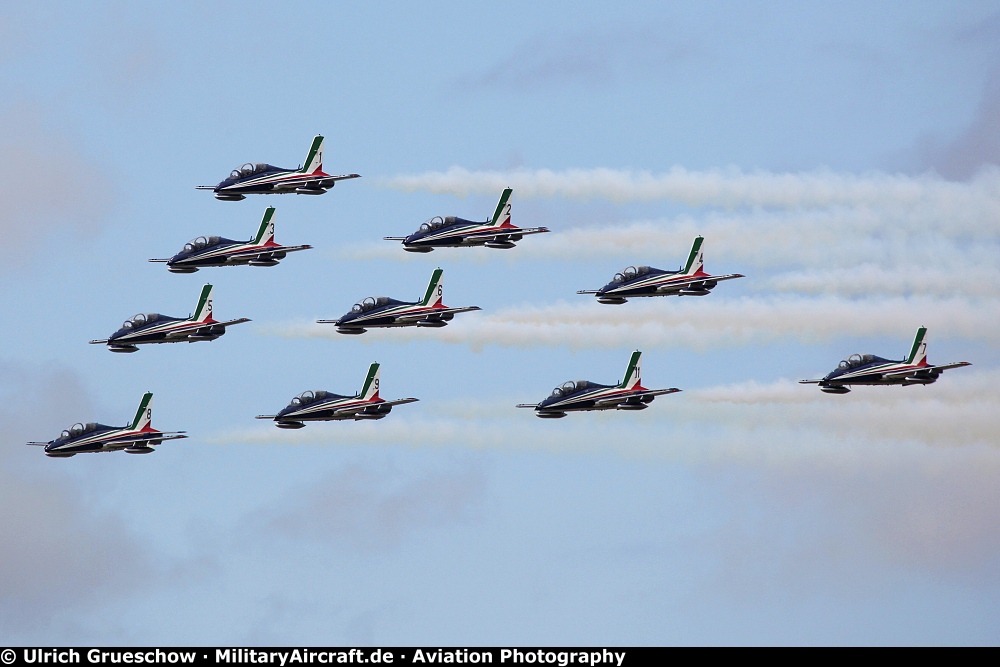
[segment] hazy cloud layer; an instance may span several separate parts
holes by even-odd
[[[668,200],[693,206],[795,208],[843,206],[870,206],[884,209],[946,206],[955,211],[965,208],[997,210],[1000,206],[1000,169],[987,169],[966,183],[949,182],[932,174],[909,176],[872,172],[860,175],[822,170],[807,172],[777,173],[765,171],[745,172],[737,168],[696,171],[677,166],[664,173],[634,170],[596,169],[488,171],[473,171],[455,166],[446,171],[397,176],[383,181],[385,187],[406,192],[419,191],[463,197],[470,195],[494,195],[511,186],[517,197],[554,197],[586,201],[600,198],[619,203],[642,201]]]
[[[637,346],[644,349],[686,347],[700,350],[724,346],[758,345],[787,341],[809,343],[847,336],[887,335],[899,338],[901,351],[919,325],[927,325],[932,337],[960,338],[991,343],[996,341],[995,333],[1000,324],[1000,302],[962,299],[879,298],[857,301],[827,296],[808,298],[789,296],[731,299],[716,295],[706,298],[665,297],[647,300],[638,299],[617,307],[593,303],[592,297],[581,295],[579,304],[560,303],[547,306],[523,306],[490,313],[474,313],[462,316],[446,327],[429,331],[418,328],[367,331],[361,339],[365,342],[387,342],[432,341],[470,346],[474,350],[493,345],[504,347],[566,347],[574,349]],[[341,339],[335,326],[301,322],[258,327],[258,332],[285,337]]]
[[[0,190],[0,232],[4,234],[7,261],[18,262],[22,252],[36,250],[32,245],[42,242],[48,236],[59,232],[79,236],[95,233],[105,221],[110,211],[110,180],[100,167],[81,150],[69,136],[43,123],[44,113],[27,106],[0,112]],[[53,174],[63,175],[54,181]]]
[[[4,446],[0,448],[0,564],[0,625],[12,631],[46,631],[58,612],[82,608],[133,592],[142,586],[155,559],[116,514],[93,511],[88,496],[62,469],[77,459],[47,459],[40,448],[22,446],[27,440],[46,440],[57,435],[59,430],[94,413],[78,377],[65,369],[23,366],[0,362],[0,433]]]
[[[352,465],[334,472],[309,488],[301,490],[259,513],[248,528],[252,531],[299,540],[316,541],[340,547],[357,547],[367,550],[396,546],[411,533],[469,519],[482,499],[485,478],[481,472],[471,468],[450,470],[444,469],[421,473],[368,466]]]

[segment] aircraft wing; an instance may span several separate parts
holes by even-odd
[[[259,415],[255,416],[255,419],[273,419],[277,417],[277,415]]]
[[[310,249],[314,246],[308,245],[300,245],[296,246],[284,246],[269,248],[246,249],[230,253],[227,257],[240,257],[264,255],[269,255],[275,253],[279,253],[291,252],[301,250]],[[152,261],[169,261],[167,260],[149,260]]]
[[[51,443],[45,442],[27,442],[26,445],[31,446],[46,446]]]
[[[372,407],[390,407],[396,405],[415,402],[419,400],[415,398],[406,398],[390,401],[381,401],[373,403],[360,404],[335,411],[333,416],[347,416],[363,412]]]
[[[117,439],[113,438],[103,442],[109,444],[126,444],[146,442],[153,440],[164,440],[185,439],[189,437],[182,432],[166,432],[154,434],[149,433],[142,437],[132,437]]]
[[[189,325],[171,332],[166,335],[167,339],[182,339],[194,334],[201,329],[219,326],[226,327],[237,324],[252,321],[247,318],[240,318],[224,322],[204,323],[192,323]]]
[[[89,341],[89,344],[104,344],[108,343],[108,339],[100,339],[98,340],[93,340]]]
[[[158,262],[165,263],[171,261],[168,259],[150,259],[147,261],[152,262]]]
[[[726,280],[745,277],[741,274],[726,274],[728,275],[715,276],[691,277],[686,279],[673,282],[664,285],[661,287],[668,290],[679,289],[683,289],[691,285],[706,282],[718,282]]]
[[[468,306],[470,307],[446,308],[437,308],[430,312],[426,312],[417,314],[410,314],[399,316],[396,321],[406,322],[430,319],[440,319],[440,315],[451,314],[482,310],[477,306]]]
[[[538,404],[518,404],[514,407],[519,408],[529,408],[533,409],[538,407]]]
[[[325,188],[332,187],[337,181],[351,179],[360,177],[359,174],[317,176],[310,174],[303,174],[299,176],[275,183],[272,188],[277,190],[311,186]]]
[[[681,390],[677,388],[668,388],[670,389],[649,390],[634,392],[604,399],[596,402],[594,407],[603,407],[620,404],[626,402],[631,399],[647,396],[656,396],[680,392]]]
[[[580,290],[575,293],[579,294],[597,294],[599,290]]]
[[[799,383],[802,384],[819,384],[824,382],[824,380],[818,379],[811,379],[807,380],[800,380]]]
[[[196,189],[201,190],[215,190],[216,186],[196,186]]]
[[[971,362],[957,362],[943,365],[931,365],[907,369],[883,374],[884,378],[899,378],[917,374],[928,371],[935,371],[939,372],[953,368],[961,367],[971,365]]]
[[[383,237],[383,240],[398,241],[406,241],[404,240],[408,237]]]

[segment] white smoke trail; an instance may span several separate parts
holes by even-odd
[[[476,351],[492,344],[502,347],[567,347],[573,349],[637,346],[645,348],[683,347],[700,350],[724,346],[766,344],[788,340],[807,343],[834,339],[844,336],[898,336],[901,348],[906,347],[917,326],[928,325],[931,337],[960,338],[995,344],[1000,318],[1000,302],[964,299],[882,298],[857,301],[827,296],[814,298],[778,297],[727,299],[714,295],[704,299],[667,297],[633,301],[621,306],[600,305],[581,295],[582,303],[510,308],[494,313],[472,313],[459,317],[446,328],[431,330],[412,328],[367,331],[361,338],[366,342],[432,341],[468,346]],[[334,326],[300,322],[259,327],[262,333],[292,338],[341,338]]]
[[[802,208],[840,206],[870,206],[889,209],[946,206],[952,210],[975,208],[982,213],[1000,211],[1000,169],[986,169],[966,183],[950,182],[931,174],[917,176],[893,175],[877,172],[856,175],[823,170],[793,173],[776,173],[765,171],[745,172],[737,168],[693,171],[677,166],[664,173],[654,174],[648,171],[597,169],[486,171],[472,171],[456,166],[445,171],[396,176],[382,182],[386,187],[408,192],[419,191],[458,196],[498,194],[504,187],[512,187],[518,197],[555,197],[580,200],[603,199],[619,203],[638,201],[669,200],[693,206]]]

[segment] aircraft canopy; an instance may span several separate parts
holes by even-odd
[[[646,275],[650,270],[650,266],[641,266],[637,267],[629,266],[620,273],[616,273],[612,281],[616,283],[630,281],[638,276]]]
[[[208,236],[210,237],[200,236],[186,243],[184,247],[184,252],[190,252],[214,245],[224,240],[218,236]]]
[[[398,302],[388,297],[381,296],[379,297],[368,297],[357,303],[353,306],[351,310],[356,313],[363,312],[392,303],[398,303]]]
[[[321,390],[307,390],[291,400],[290,405],[295,406],[306,405],[331,396],[331,393]]]
[[[99,424],[95,423],[76,423],[67,430],[63,430],[60,436],[61,439],[68,439],[72,437],[76,437],[95,430],[98,428]]]
[[[245,178],[255,174],[259,174],[269,171],[273,171],[280,170],[276,167],[265,163],[247,163],[238,168],[233,170],[230,175],[230,179],[236,179]]]
[[[553,390],[551,396],[553,397],[557,397],[569,395],[577,391],[587,388],[591,383],[585,380],[578,380],[576,381],[568,381]]]
[[[844,370],[854,368],[871,362],[877,359],[874,355],[868,354],[854,354],[840,362],[838,368]]]
[[[123,323],[122,328],[125,329],[129,329],[135,327],[139,327],[152,322],[156,321],[162,317],[160,314],[154,313],[139,313]]]

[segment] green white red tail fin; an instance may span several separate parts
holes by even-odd
[[[689,275],[695,275],[700,273],[704,273],[703,268],[704,260],[702,247],[703,241],[703,237],[697,236],[694,242],[684,269],[684,274]]]
[[[151,426],[151,407],[153,394],[150,392],[146,392],[141,399],[140,404],[134,417],[129,427],[131,431],[148,431],[153,430]]]
[[[433,273],[425,294],[420,304],[423,306],[443,306],[443,269],[437,268]]]
[[[362,390],[360,396],[361,399],[366,401],[379,400],[380,370],[380,364],[376,362],[371,364]]]
[[[262,220],[256,235],[252,242],[255,245],[274,245],[274,229],[273,216],[275,211],[275,207],[268,207],[265,212]]]
[[[927,365],[926,356],[927,358],[927,347],[925,337],[927,331],[926,327],[920,327],[917,332],[906,363],[918,365],[922,366]]]
[[[300,173],[311,174],[322,171],[324,137],[318,134],[313,141]]]
[[[641,366],[640,362],[642,353],[636,349],[632,354],[623,380],[619,387],[625,389],[641,389]]]
[[[213,286],[207,283],[203,288],[194,314],[190,319],[195,322],[213,322],[212,314],[213,308]]]
[[[490,222],[490,226],[497,227],[508,227],[512,226],[511,221],[511,208],[510,199],[512,192],[512,188],[506,188],[503,192]]]

